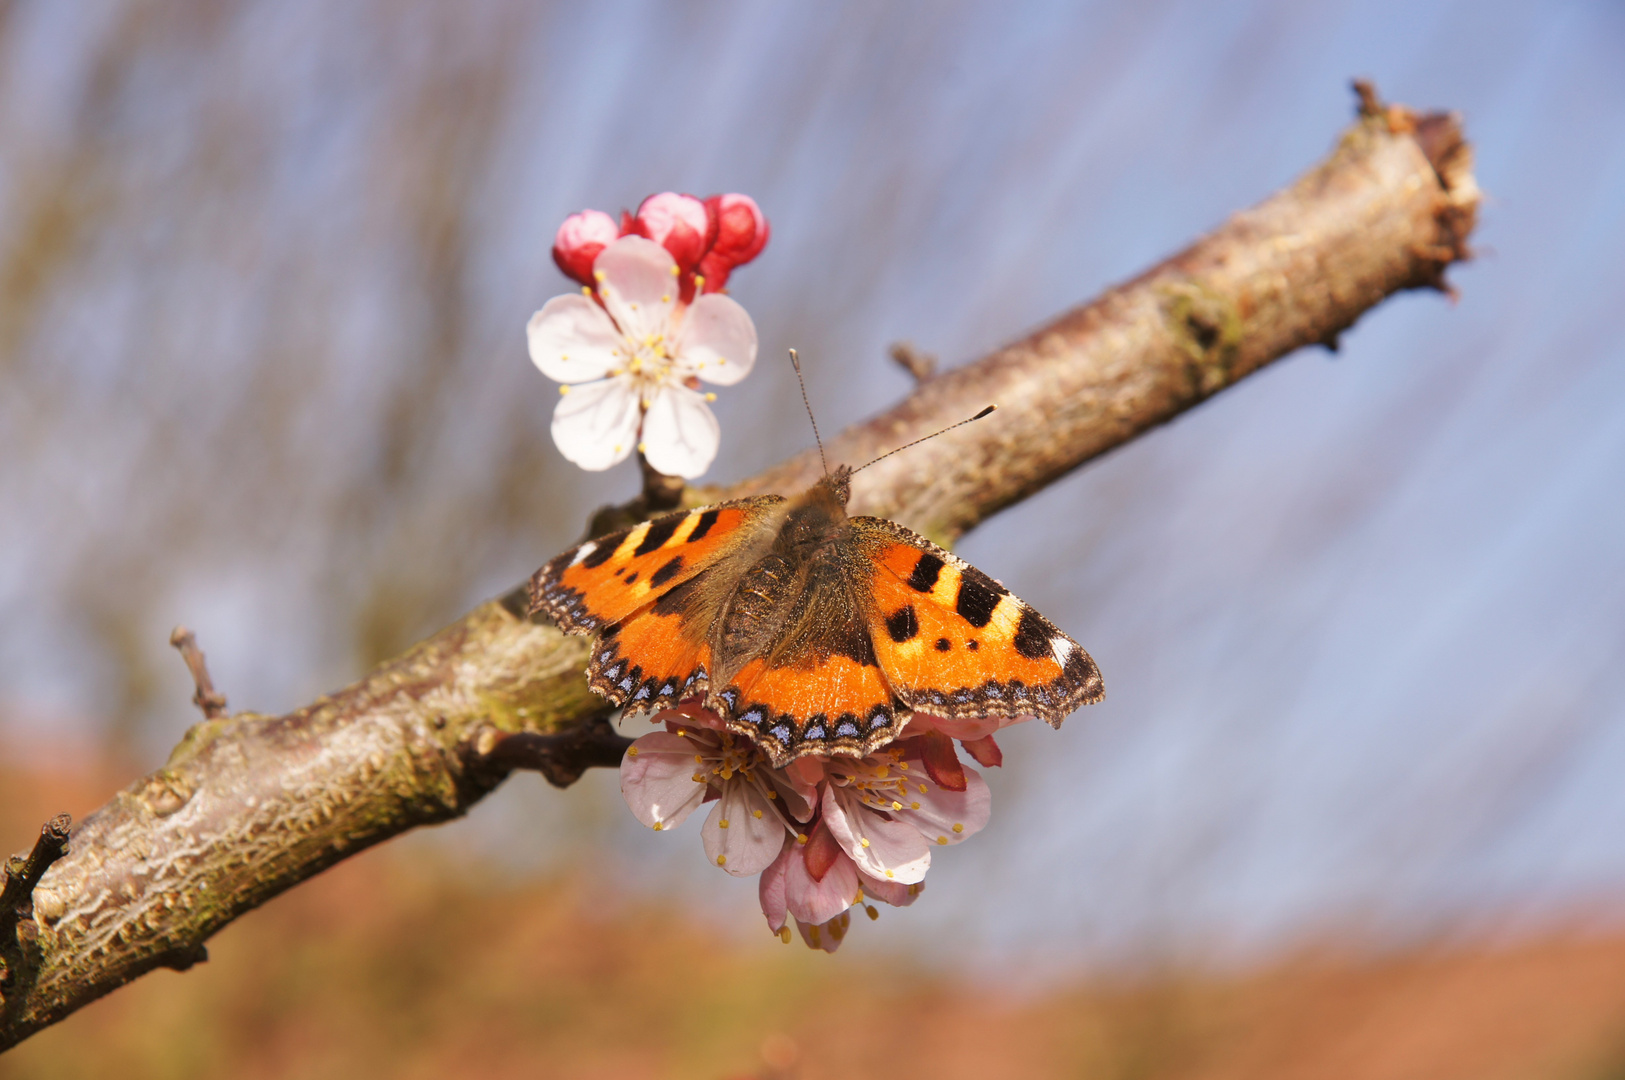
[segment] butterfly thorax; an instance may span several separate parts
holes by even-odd
[[[849,468],[842,466],[791,502],[770,549],[746,570],[728,599],[720,618],[715,644],[718,673],[733,672],[746,658],[792,650],[805,636],[797,625],[810,615],[807,606],[796,601],[806,598],[814,581],[839,577],[840,541],[849,528],[844,506],[849,492]],[[811,590],[816,595],[827,595],[827,589]]]

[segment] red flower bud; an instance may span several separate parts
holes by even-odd
[[[711,252],[735,267],[750,261],[761,252],[769,238],[769,223],[754,200],[744,194],[730,193],[713,196],[706,200],[706,208],[715,223],[716,233]]]
[[[595,210],[586,210],[567,217],[557,232],[552,252],[555,263],[565,275],[583,284],[592,285],[594,261],[603,248],[619,237],[616,223],[608,214]]]
[[[722,291],[725,287],[734,264],[724,256],[713,250],[705,255],[700,262],[696,272],[703,279],[703,291],[708,294]]]
[[[638,233],[664,246],[674,259],[682,273],[687,274],[694,270],[714,239],[714,227],[704,202],[692,196],[670,192],[663,192],[646,198],[637,211],[634,227]]]

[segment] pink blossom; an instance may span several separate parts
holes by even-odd
[[[770,231],[768,220],[753,199],[746,195],[731,193],[709,197],[704,204],[716,227],[715,241],[698,265],[706,292],[716,292],[724,288],[733,269],[754,259],[766,245]]]
[[[789,941],[792,920],[810,946],[834,952],[850,927],[850,907],[862,903],[871,919],[879,914],[868,900],[907,907],[922,891],[933,848],[956,844],[982,829],[990,815],[990,796],[981,775],[957,761],[950,738],[935,730],[893,744],[861,760],[848,757],[804,757],[776,770],[750,739],[729,732],[722,720],[695,700],[653,715],[667,729],[637,739],[622,760],[622,793],[637,818],[658,831],[676,827],[706,801],[716,802],[701,831],[707,859],[737,877],[760,872],[759,899],[770,929]],[[953,761],[926,768],[927,757],[945,752]]]
[[[573,279],[585,285],[591,285],[594,261],[603,249],[618,238],[620,233],[615,220],[608,214],[595,210],[585,210],[567,217],[557,232],[552,251],[554,260],[560,270]]]
[[[628,748],[621,765],[621,790],[628,805],[641,822],[659,831],[677,827],[713,793],[716,803],[700,832],[708,860],[737,877],[759,873],[776,859],[788,835],[793,837],[813,813],[814,790],[766,766],[766,759],[750,741],[730,733],[687,724],[685,715],[672,710],[655,718],[668,718],[673,730],[644,735]]]
[[[708,212],[706,203],[694,196],[662,191],[645,199],[632,219],[631,231],[652,240],[666,248],[678,265],[681,274],[691,274],[711,246],[717,234],[717,223]]]

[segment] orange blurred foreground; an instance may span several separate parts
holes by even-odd
[[[1080,983],[1033,999],[1001,998],[971,982],[933,976],[921,965],[843,954],[832,958],[772,942],[730,939],[676,911],[594,895],[586,875],[516,884],[443,858],[414,863],[388,849],[363,854],[239,922],[210,942],[211,961],[188,972],[151,974],[0,1058],[0,1080],[41,1077],[534,1077],[896,1077],[1276,1078],[1603,1078],[1625,1076],[1625,939],[1555,939],[1496,950],[1444,951],[1360,962],[1296,961],[1241,978],[1167,977],[1129,989]],[[36,764],[26,771],[0,766],[0,847],[22,848],[46,816],[64,808],[80,816],[102,799],[114,783]]]

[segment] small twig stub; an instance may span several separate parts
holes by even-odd
[[[204,654],[196,643],[195,635],[185,626],[176,626],[170,637],[170,644],[180,652],[194,681],[196,689],[193,700],[207,719],[214,719],[227,714],[227,700],[224,694],[214,688]]]

